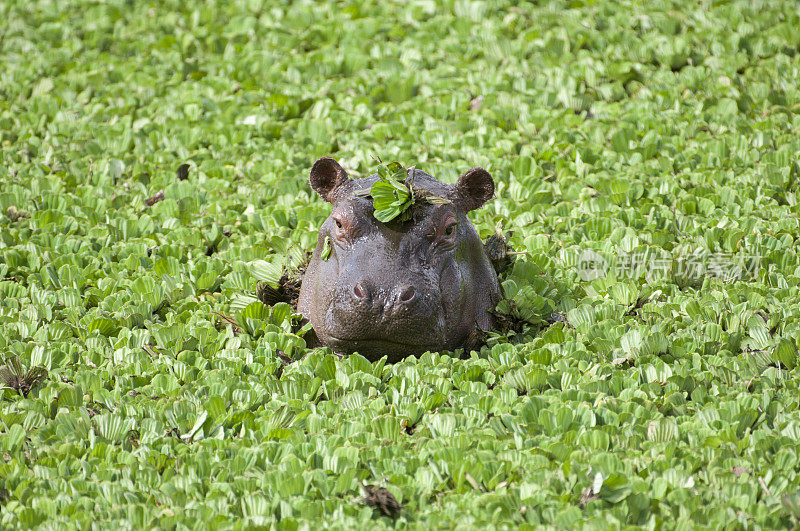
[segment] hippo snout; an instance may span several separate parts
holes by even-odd
[[[387,354],[392,359],[398,359],[433,348],[444,341],[445,322],[441,295],[433,288],[408,282],[397,282],[391,285],[381,284],[369,278],[362,278],[354,282],[340,282],[335,289],[324,319],[324,326],[318,326],[316,330],[322,341],[339,351],[357,351],[369,357],[380,357]]]
[[[401,283],[389,289],[376,289],[369,280],[361,280],[354,283],[351,291],[354,299],[354,303],[372,311],[376,318],[392,317],[403,311],[417,311],[417,305],[424,299],[417,296],[417,290],[411,283]]]
[[[329,330],[338,331],[341,339],[360,337],[366,332],[370,335],[390,338],[396,334],[398,341],[406,342],[432,338],[423,336],[435,336],[436,328],[430,329],[431,319],[438,320],[437,312],[441,307],[441,297],[433,289],[410,282],[399,282],[389,285],[383,285],[368,278],[362,278],[354,282],[345,282],[336,290],[339,296],[334,296],[328,314]],[[423,334],[422,330],[427,330],[428,334]]]

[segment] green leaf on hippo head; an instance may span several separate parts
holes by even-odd
[[[401,212],[399,208],[395,207],[391,207],[387,209],[375,210],[374,214],[375,218],[382,222],[387,223],[399,216]]]
[[[401,163],[394,161],[386,165],[380,164],[377,172],[379,179],[371,186],[370,193],[373,199],[374,217],[380,221],[386,223],[402,215],[403,220],[410,218],[410,209],[414,201],[414,195],[410,183],[406,182],[408,171]]]
[[[373,205],[376,211],[377,211],[389,208],[399,199],[393,187],[385,182],[381,181],[378,181],[372,185],[371,191],[371,195],[373,199]],[[400,201],[403,201],[407,198],[403,197]]]

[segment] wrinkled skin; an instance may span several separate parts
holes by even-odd
[[[436,204],[417,198],[413,206],[411,221],[383,223],[375,219],[368,192],[378,175],[352,180],[335,160],[325,157],[317,161],[311,171],[311,187],[333,206],[331,214],[320,228],[318,243],[303,279],[298,305],[299,312],[310,321],[320,342],[340,353],[358,352],[373,361],[387,355],[390,362],[429,351],[452,350],[466,346],[476,330],[488,330],[493,323],[489,312],[500,299],[500,289],[496,274],[466,213],[479,207],[493,195],[494,183],[487,171],[475,167],[462,175],[456,185],[448,185],[419,170],[413,170],[413,188],[447,199],[450,203]],[[329,257],[323,259],[326,238],[331,244]]]

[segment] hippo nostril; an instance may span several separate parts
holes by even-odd
[[[403,303],[407,303],[413,300],[416,294],[414,286],[406,286],[401,288],[399,296],[399,301]]]
[[[368,292],[365,286],[362,283],[358,282],[354,285],[353,292],[357,299],[367,299],[368,295]]]

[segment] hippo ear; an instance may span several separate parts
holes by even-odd
[[[315,162],[310,172],[310,183],[312,188],[324,199],[329,202],[333,202],[334,196],[334,191],[341,185],[349,180],[349,178],[345,170],[339,165],[337,161],[330,157],[322,157]]]
[[[484,169],[479,167],[475,167],[468,170],[460,176],[455,186],[463,207],[467,211],[471,211],[480,207],[494,195],[494,182],[492,176]]]

